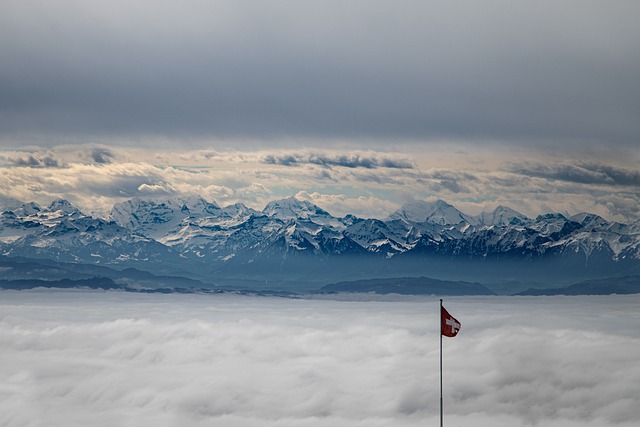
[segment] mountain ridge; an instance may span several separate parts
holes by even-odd
[[[640,223],[626,224],[608,221],[594,214],[582,213],[569,217],[559,213],[549,213],[530,218],[505,205],[474,217],[441,200],[406,204],[386,219],[362,218],[352,215],[337,217],[310,202],[291,197],[269,202],[261,212],[239,203],[223,207],[200,197],[177,197],[161,199],[132,199],[115,205],[108,219],[87,215],[66,200],[56,199],[46,207],[4,198],[10,206],[0,209],[0,254],[108,266],[120,269],[132,267],[165,275],[177,275],[200,280],[230,282],[241,280],[284,284],[291,287],[309,287],[342,281],[376,277],[433,276],[437,279],[473,281],[551,280],[563,285],[580,280],[640,273]]]

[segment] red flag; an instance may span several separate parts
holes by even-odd
[[[459,321],[449,314],[447,310],[443,307],[441,307],[441,331],[442,335],[449,337],[455,337],[458,333],[461,327],[461,325]]]

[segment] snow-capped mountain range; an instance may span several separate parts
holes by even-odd
[[[209,280],[300,281],[325,281],[382,276],[387,277],[426,274],[431,276],[463,279],[489,277],[493,280],[520,280],[558,276],[573,279],[640,272],[640,222],[626,224],[608,221],[596,215],[584,213],[569,217],[556,213],[529,218],[504,205],[477,216],[467,215],[444,201],[408,203],[385,219],[360,218],[350,215],[338,218],[310,202],[289,198],[270,202],[261,212],[239,204],[222,207],[199,197],[158,200],[134,199],[114,205],[108,218],[102,219],[87,215],[66,200],[55,200],[47,207],[0,197],[0,252],[6,256],[21,257],[145,270]]]

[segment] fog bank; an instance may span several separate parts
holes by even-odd
[[[221,295],[141,295],[109,291],[0,291],[0,425],[5,426],[297,426],[412,426],[437,424],[439,403],[438,299],[428,298],[364,301],[300,300]],[[640,314],[637,309],[640,296],[610,297],[513,297],[449,298],[444,304],[463,323],[459,337],[444,340],[445,409],[447,425],[500,426],[528,425],[559,426],[630,426],[640,420],[640,366]]]

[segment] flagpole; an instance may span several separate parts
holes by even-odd
[[[442,325],[442,304],[444,300],[440,299],[440,311],[439,315],[440,331],[440,427],[443,427],[443,389],[442,368],[442,338],[443,334]]]

